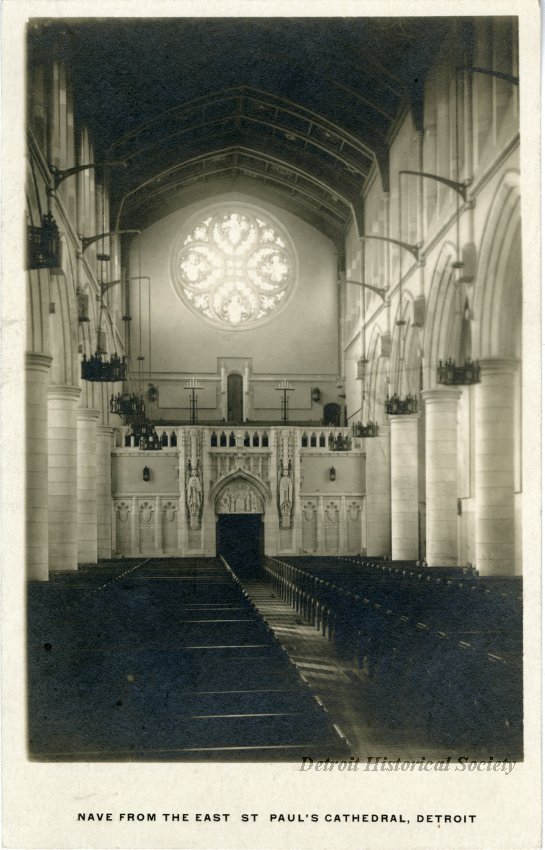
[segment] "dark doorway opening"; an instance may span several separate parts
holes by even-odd
[[[227,384],[228,400],[228,423],[241,423],[243,420],[243,380],[240,374],[233,373],[228,376]]]
[[[219,514],[217,525],[217,554],[222,555],[235,571],[246,576],[256,575],[260,574],[261,562],[264,551],[264,530],[262,514]]]
[[[329,426],[340,427],[340,408],[339,404],[335,403],[329,403],[324,405],[323,412],[324,421],[324,425]]]

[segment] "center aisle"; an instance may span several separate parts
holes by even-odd
[[[286,761],[308,756],[315,758],[347,758],[349,751],[325,712],[302,681],[286,653],[223,564],[217,559],[151,559],[141,562],[112,562],[72,573],[57,573],[51,582],[29,584],[29,747],[31,759],[64,761],[135,760]]]

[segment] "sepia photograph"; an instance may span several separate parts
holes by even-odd
[[[514,782],[528,755],[523,680],[528,653],[536,658],[539,620],[528,622],[526,577],[539,563],[528,564],[524,452],[528,445],[525,382],[532,368],[540,398],[539,365],[528,360],[540,329],[523,322],[530,292],[539,322],[539,294],[525,273],[526,227],[521,150],[521,99],[525,96],[519,15],[475,14],[380,15],[276,12],[178,15],[122,14],[43,15],[37,3],[24,19],[24,180],[18,188],[24,228],[18,262],[24,305],[24,461],[22,722],[27,767],[45,773],[99,762],[116,769],[207,770],[272,769],[306,780],[326,772],[363,785],[396,773],[409,785],[427,776]],[[372,824],[435,824],[434,846],[473,846],[471,808],[402,810],[401,804],[365,809],[360,793],[358,807],[278,809],[271,798],[268,824]],[[107,818],[107,807],[79,803],[77,826]],[[124,823],[161,819],[125,807]],[[218,824],[220,808],[199,809]]]

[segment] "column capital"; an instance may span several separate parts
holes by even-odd
[[[500,373],[513,372],[517,369],[520,361],[516,358],[504,357],[483,357],[478,360],[481,372],[487,372],[489,373],[496,372]]]
[[[49,385],[47,388],[48,399],[56,399],[77,402],[81,393],[81,389],[80,387],[65,385]]]
[[[98,420],[99,415],[99,411],[97,410],[85,408],[77,408],[77,419],[81,421],[94,421]]]
[[[426,404],[441,403],[442,401],[449,402],[457,402],[462,394],[461,389],[453,387],[446,387],[444,388],[439,388],[429,389],[421,391],[421,398]]]
[[[44,353],[32,352],[25,352],[25,365],[27,370],[40,371],[46,373],[48,372],[52,361],[52,356]]]
[[[107,436],[111,436],[115,430],[114,426],[104,425],[106,424],[97,423],[97,435]]]

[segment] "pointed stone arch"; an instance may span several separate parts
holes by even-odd
[[[49,354],[49,319],[48,315],[49,299],[48,295],[50,274],[47,269],[35,269],[27,271],[27,312],[28,320],[26,324],[27,332],[27,351],[32,352]],[[47,212],[47,207],[44,186],[35,163],[30,158],[27,168],[27,196],[26,225],[40,226],[43,213]]]
[[[522,289],[521,250],[520,177],[516,171],[509,171],[504,176],[493,198],[485,227],[477,268],[474,303],[473,307],[475,328],[474,339],[477,358],[517,356],[521,326]]]
[[[209,504],[216,506],[219,498],[223,490],[231,484],[237,481],[245,482],[255,489],[263,503],[264,509],[271,501],[271,496],[270,489],[258,477],[247,471],[239,468],[215,482],[210,489],[209,496]]]
[[[423,349],[424,389],[435,388],[437,381],[437,366],[440,359],[444,360],[448,358],[456,359],[460,345],[462,318],[462,306],[460,302],[460,290],[456,288],[454,272],[452,264],[456,259],[456,246],[450,242],[445,242],[441,249],[433,272],[429,291],[430,295],[424,332]]]
[[[51,383],[70,386],[79,386],[79,378],[78,369],[79,363],[77,354],[78,334],[77,308],[74,287],[71,280],[64,274],[50,276],[49,295],[50,302],[54,305],[54,312],[50,312],[50,342],[53,359],[51,370]]]
[[[376,421],[380,424],[386,424],[385,402],[389,362],[389,355],[382,353],[382,336],[379,326],[375,325],[371,332],[367,355],[369,362],[368,397],[365,408],[368,418],[372,421]]]
[[[414,394],[418,395],[420,390],[421,348],[421,329],[412,323],[412,313],[413,299],[409,294],[405,294],[402,307],[396,315],[405,323],[401,325],[394,325],[394,331],[392,335],[392,353],[390,361],[390,394],[396,391],[399,395]]]

